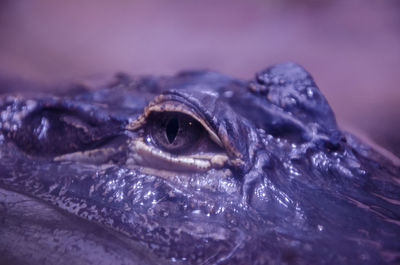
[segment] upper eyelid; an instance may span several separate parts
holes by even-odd
[[[138,129],[143,127],[148,121],[149,116],[153,113],[171,113],[176,112],[185,114],[189,116],[201,124],[203,128],[207,131],[210,137],[215,143],[221,147],[223,147],[222,141],[214,130],[209,126],[207,122],[185,105],[181,103],[172,102],[168,104],[168,102],[163,102],[163,106],[159,106],[155,104],[150,104],[145,108],[144,113],[135,120],[129,123],[126,127],[126,129],[134,131]]]

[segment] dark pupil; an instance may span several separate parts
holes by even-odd
[[[154,113],[149,119],[149,126],[151,137],[159,147],[163,148],[170,152],[177,153],[183,152],[194,145],[199,139],[203,132],[203,129],[200,123],[188,115],[176,112],[167,112],[165,113]]]
[[[166,128],[166,132],[169,143],[172,144],[174,141],[178,133],[179,126],[179,122],[178,119],[174,118],[172,118],[168,123]]]

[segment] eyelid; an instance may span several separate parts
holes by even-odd
[[[178,102],[172,101],[165,101],[161,103],[163,104],[158,104],[157,97],[156,100],[151,103],[144,109],[144,113],[136,120],[132,122],[127,125],[126,129],[131,130],[136,130],[140,128],[147,123],[147,119],[151,113],[158,112],[162,113],[163,112],[177,112],[185,114],[189,116],[201,124],[208,133],[210,137],[215,143],[221,147],[224,147],[219,137],[214,131],[197,113],[192,110],[187,106]]]
[[[174,168],[177,170],[186,170],[207,171],[212,167],[216,168],[220,168],[224,166],[229,160],[228,156],[223,153],[211,154],[207,154],[179,155],[175,155],[168,152],[163,151],[150,145],[144,143],[143,139],[134,139],[130,144],[131,149],[135,150],[135,153],[139,153],[141,155],[136,159],[142,163],[146,164],[150,161],[153,166],[158,164],[159,165],[165,163],[172,163]],[[166,168],[171,168],[170,164]]]

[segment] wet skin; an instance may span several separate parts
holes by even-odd
[[[92,88],[77,86],[67,95],[4,95],[0,102],[0,244],[0,263],[9,264],[93,264],[396,264],[400,263],[400,167],[353,136],[338,129],[333,112],[308,73],[297,64],[287,63],[268,68],[258,73],[252,81],[241,81],[213,72],[185,72],[172,77],[153,78],[118,75],[111,81]]]

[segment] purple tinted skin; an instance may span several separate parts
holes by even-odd
[[[0,176],[2,221],[0,243],[4,263],[24,264],[29,260],[30,264],[74,262],[84,264],[98,263],[129,264],[280,264],[397,264],[400,259],[400,167],[351,135],[338,129],[333,112],[311,77],[303,68],[292,62],[269,67],[250,81],[240,81],[212,72],[185,72],[172,77],[154,78],[136,78],[120,74],[111,82],[94,90],[76,89],[66,96],[6,97],[1,98]],[[148,103],[160,94],[172,101],[192,108],[224,141],[221,147],[231,161],[220,168],[212,168],[206,171],[177,171],[167,177],[156,170],[144,170],[140,163],[132,166],[130,158],[142,155],[129,148],[132,139],[148,136],[149,129],[128,130],[127,124],[139,117]],[[106,158],[61,160],[54,157],[101,148],[112,149]],[[32,243],[32,230],[41,235],[37,245]],[[17,222],[22,222],[21,229],[16,232]]]

